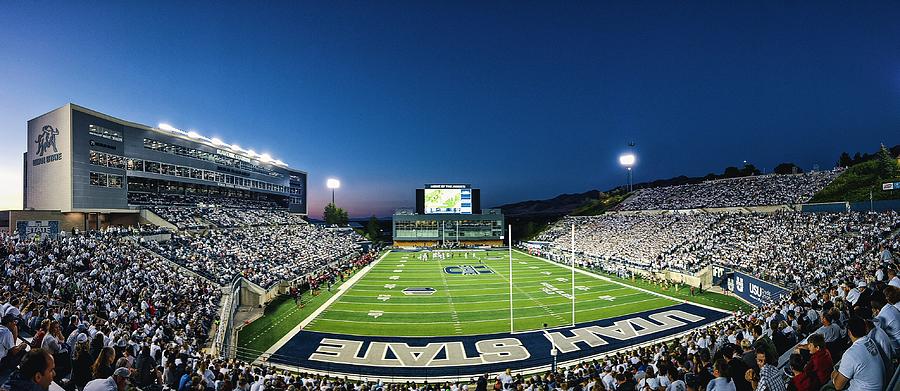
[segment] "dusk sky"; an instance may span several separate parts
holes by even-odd
[[[388,216],[395,207],[414,206],[414,189],[430,182],[470,183],[482,189],[483,206],[614,187],[627,180],[616,159],[632,140],[638,145],[635,182],[681,175],[703,175],[746,160],[769,172],[779,162],[792,161],[804,168],[832,168],[840,152],[874,151],[880,143],[900,145],[900,1],[830,2],[573,2],[441,2],[437,1],[221,2],[18,2],[0,4],[0,209],[21,209],[22,165],[27,120],[71,102],[123,119],[154,126],[162,122],[263,152],[309,173],[310,216],[319,217],[331,194],[325,187],[326,177],[341,179],[336,202],[353,217]]]

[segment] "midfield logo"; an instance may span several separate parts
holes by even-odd
[[[455,266],[448,266],[444,268],[445,273],[453,275],[469,275],[490,274],[494,273],[492,269],[485,265],[459,265]]]

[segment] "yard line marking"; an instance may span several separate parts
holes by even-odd
[[[444,272],[444,268],[442,264],[440,259],[438,259],[438,265],[440,269],[439,273],[441,277],[444,287],[444,291],[447,292],[447,299],[450,307],[451,313],[451,319],[453,322],[455,333],[459,334],[462,332],[461,327],[458,316],[452,297],[452,293],[447,284],[447,280]]]
[[[465,297],[481,297],[496,296],[508,298],[508,293],[499,293],[495,294],[487,294],[465,295],[455,295],[456,298]],[[461,304],[491,303],[503,301],[508,303],[508,300],[489,300],[485,301],[465,301],[459,303]],[[600,291],[598,293],[605,293],[626,290],[632,290],[624,287],[618,287],[620,288],[608,289]],[[370,299],[372,295],[358,295],[348,294],[344,297],[353,298],[361,298]],[[414,303],[392,303],[392,305],[422,305],[428,303],[428,302],[419,301]],[[366,302],[343,301],[343,303],[364,303]],[[522,294],[513,294],[516,295],[525,296]]]
[[[602,309],[645,302],[659,300],[666,300],[665,298],[659,297],[653,297],[633,302],[604,306]],[[355,323],[364,323],[371,324],[371,321],[362,321],[338,319],[321,318],[320,322],[332,322]],[[508,319],[490,319],[486,320],[470,320],[466,323],[502,322],[508,322]],[[522,317],[517,316],[515,320],[524,319],[545,318],[546,314]],[[410,322],[383,322],[379,321],[378,324],[405,324],[409,326]],[[448,324],[448,322],[422,322],[418,321],[414,324]],[[586,309],[576,310],[576,313],[595,311],[599,310],[599,308],[592,308],[590,309]],[[389,312],[385,312],[385,314],[389,314]]]
[[[561,306],[571,306],[571,301],[566,302],[551,304],[532,306],[516,306],[515,309],[520,310]],[[462,310],[451,309],[452,313],[451,317],[458,318],[457,313],[463,313],[495,312],[501,309]],[[389,312],[396,314],[443,314],[447,311],[401,311],[399,312]],[[333,308],[329,310],[332,312],[355,313],[363,312],[365,311]],[[607,299],[603,299],[603,297],[613,297],[611,296],[600,296],[600,298],[580,301],[577,303],[588,303],[606,301],[610,301]],[[630,296],[646,295],[640,292],[614,297],[617,299]],[[635,303],[640,301],[618,302],[624,304]],[[352,303],[355,304],[370,306],[372,304],[364,303]],[[384,303],[383,306],[397,305],[395,303]],[[336,306],[342,305],[346,303],[339,303]],[[498,303],[501,301],[494,301],[493,303]],[[605,306],[602,308],[607,308],[610,306]]]
[[[516,287],[514,288],[527,296],[527,297],[540,306],[543,306],[547,313],[561,321],[564,321],[564,319],[549,308],[548,308],[541,302],[533,298],[530,294],[514,284],[509,285]],[[497,273],[500,277],[504,279],[508,284],[510,281],[507,276],[506,276],[501,273]]]

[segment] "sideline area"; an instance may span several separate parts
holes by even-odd
[[[303,328],[311,322],[335,302],[357,282],[369,272],[376,265],[392,251],[388,250],[374,261],[360,270],[338,287],[336,293],[329,298],[326,302],[321,305],[312,313],[265,351],[261,356],[268,357],[272,355],[288,342],[292,338],[303,330]],[[259,358],[253,361],[257,363]]]

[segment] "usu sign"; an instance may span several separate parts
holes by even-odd
[[[778,300],[782,294],[788,292],[785,288],[763,281],[739,272],[733,272],[728,277],[727,281],[728,289],[737,296],[757,306],[761,306],[774,300]]]

